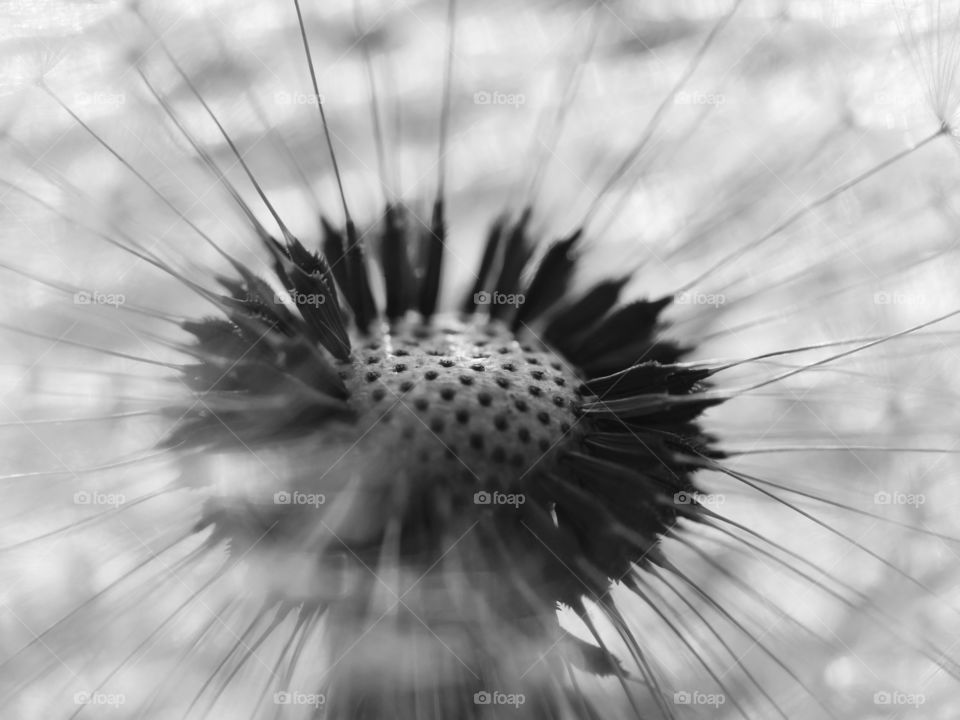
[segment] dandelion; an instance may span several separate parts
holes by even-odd
[[[952,166],[942,161],[954,135],[956,32],[939,2],[926,26],[913,9],[823,8],[793,2],[776,12],[741,1],[702,6],[479,7],[453,0],[392,8],[362,1],[323,8],[294,0],[287,8],[61,8],[37,47],[15,53],[0,186],[6,244],[0,266],[11,283],[2,328],[9,341],[1,431],[7,433],[0,567],[9,580],[0,599],[0,702],[15,717],[275,718],[694,717],[949,717],[955,714],[957,598],[952,368],[957,317]],[[923,78],[928,102],[886,123],[900,91],[881,75],[903,47],[911,60],[897,77]],[[516,79],[539,32],[553,73]],[[826,67],[799,57],[808,46],[823,49]],[[831,62],[862,73],[849,89]]]

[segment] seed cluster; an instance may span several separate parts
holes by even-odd
[[[385,459],[408,474],[442,482],[466,480],[478,489],[517,491],[517,482],[532,466],[550,462],[555,450],[578,438],[575,415],[577,376],[548,350],[522,346],[508,335],[466,326],[437,329],[416,328],[363,346],[345,378],[359,415],[358,428]]]

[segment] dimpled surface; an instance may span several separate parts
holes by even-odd
[[[579,440],[576,416],[578,377],[551,351],[520,345],[506,329],[473,326],[449,320],[431,327],[409,326],[358,345],[354,360],[341,366],[358,417],[357,428],[363,451],[377,454],[383,462],[401,469],[411,479],[424,478],[444,483],[462,480],[475,490],[522,491],[522,478],[531,468],[546,469],[558,449]]]

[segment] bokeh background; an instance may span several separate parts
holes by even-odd
[[[956,109],[957,10],[951,3],[745,2],[718,34],[694,72],[678,87],[708,34],[732,6],[724,2],[460,2],[457,13],[447,168],[450,236],[443,300],[451,306],[469,286],[488,224],[503,210],[518,212],[540,167],[532,235],[549,242],[577,227],[608,180],[659,116],[649,142],[625,176],[603,195],[591,220],[583,282],[637,266],[628,293],[635,297],[679,293],[667,332],[696,348],[691,358],[744,358],[788,348],[889,335],[957,308],[957,142],[943,136],[800,218],[741,257],[711,268],[838,186],[929,137]],[[96,233],[126,233],[205,284],[228,265],[62,109],[65,103],[190,219],[242,262],[263,268],[264,257],[232,200],[170,123],[136,72],[139,67],[164,95],[268,227],[274,227],[230,151],[166,56],[155,31],[220,119],[285,222],[306,244],[317,243],[319,211],[339,223],[342,214],[310,87],[291,2],[140,3],[147,25],[125,3],[19,2],[3,5],[0,197],[2,362],[0,560],[0,659],[11,657],[3,704],[11,718],[69,717],[74,693],[91,687],[179,602],[187,586],[164,574],[135,575],[110,603],[95,602],[37,643],[36,635],[117,579],[195,519],[203,490],[179,490],[94,523],[108,508],[78,503],[76,492],[144,497],[194,474],[228,480],[238,463],[215,458],[142,457],[169,423],[145,412],[184,392],[161,368],[72,346],[76,341],[165,362],[178,357],[153,339],[170,331],[163,321],[110,307],[77,305],[66,287],[122,296],[131,305],[193,315],[207,310],[171,279],[104,242]],[[730,448],[790,450],[732,458],[728,466],[832,503],[778,493],[846,538],[727,476],[703,473],[721,511],[846,582],[845,603],[744,545],[696,537],[716,566],[677,542],[669,550],[709,594],[745,612],[766,643],[844,718],[956,717],[956,682],[909,647],[906,637],[949,649],[957,635],[958,546],[928,533],[956,535],[957,465],[952,453],[911,452],[925,447],[956,451],[957,325],[949,321],[751,391],[708,414],[707,424]],[[402,198],[417,218],[427,218],[436,188],[447,5],[425,2],[303,3],[319,81],[352,214],[373,229],[387,198]],[[117,689],[139,699],[179,667],[176,683],[196,688],[231,643],[226,635],[186,661],[178,656],[207,618],[191,612],[116,680]],[[650,609],[625,597],[632,624],[674,690],[711,692],[716,685]],[[791,718],[821,717],[796,682],[728,626],[721,632]],[[745,364],[720,375],[718,387],[746,388],[857,343]],[[749,706],[764,712],[763,700],[683,607],[693,641]],[[234,595],[255,604],[260,586],[285,579],[255,565]],[[365,52],[376,84],[387,163],[379,170]],[[678,717],[739,717],[729,703],[719,708],[676,707]],[[622,695],[614,683],[594,683],[588,691],[623,712]],[[876,704],[876,692],[924,695],[922,706]],[[226,698],[213,716],[235,717],[245,700]],[[745,595],[716,564],[766,598],[766,606]],[[75,532],[19,544],[78,520]],[[872,620],[863,597],[885,610],[887,621]],[[30,423],[124,414],[100,422]],[[175,697],[154,716],[181,717]],[[102,717],[135,716],[132,701]],[[876,493],[915,500],[884,504]],[[552,142],[559,108],[566,119]]]

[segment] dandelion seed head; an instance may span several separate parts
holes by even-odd
[[[327,154],[289,10],[255,3],[144,10],[84,34],[99,50],[75,75],[50,73],[49,89],[91,127],[89,133],[46,92],[32,89],[11,137],[27,140],[66,181],[24,156],[20,188],[51,202],[40,210],[16,188],[3,199],[11,229],[10,285],[35,335],[13,349],[28,371],[3,373],[10,414],[34,396],[44,400],[4,452],[35,475],[5,477],[0,564],[10,557],[26,582],[10,591],[10,694],[24,717],[42,716],[53,685],[129,691],[118,716],[404,718],[559,717],[681,717],[684,688],[720,691],[720,717],[875,716],[878,673],[906,679],[914,671],[882,656],[892,648],[941,662],[935,633],[955,620],[943,601],[952,540],[922,533],[948,525],[947,464],[895,447],[920,442],[930,426],[949,426],[949,336],[892,337],[953,305],[908,303],[914,295],[949,293],[908,268],[936,262],[949,213],[932,213],[907,161],[883,184],[857,180],[915,120],[897,105],[895,129],[869,106],[886,64],[872,64],[852,81],[866,96],[851,95],[843,71],[882,54],[890,39],[869,6],[745,3],[685,85],[696,102],[676,103],[676,77],[731,2],[645,5],[458,6],[449,142],[436,148],[445,26],[432,4],[382,9],[362,2],[366,32],[350,7],[302,5],[334,139]],[[581,226],[583,198],[635,148],[644,123],[665,98],[667,112],[648,150],[599,200],[600,222]],[[128,91],[123,108],[76,106],[71,80],[97,78]],[[548,160],[536,203],[509,191],[504,215],[490,223],[511,178],[533,168],[539,152]],[[924,506],[877,505],[873,494],[895,479],[906,491],[945,492]],[[125,307],[70,305],[80,283],[125,293]],[[570,109],[566,131],[540,148],[535,113]],[[364,115],[374,87],[387,167],[378,168]],[[80,486],[105,495],[121,489],[129,501],[110,509],[70,499]],[[482,105],[484,89],[523,92],[529,107]],[[65,246],[27,256],[24,225]],[[152,50],[137,60],[100,40],[113,34]],[[526,695],[516,709],[484,704],[497,689]],[[595,52],[575,49],[593,13],[599,16]],[[936,690],[948,698],[957,672],[946,656]],[[39,494],[71,506],[57,515],[34,512]],[[568,66],[584,70],[581,93],[564,93]],[[150,25],[169,43],[170,57],[150,41]],[[153,191],[103,146],[132,161]],[[424,171],[447,159],[446,183]],[[197,33],[173,32],[179,11]],[[536,81],[555,63],[557,87]],[[330,169],[339,160],[344,196]]]

